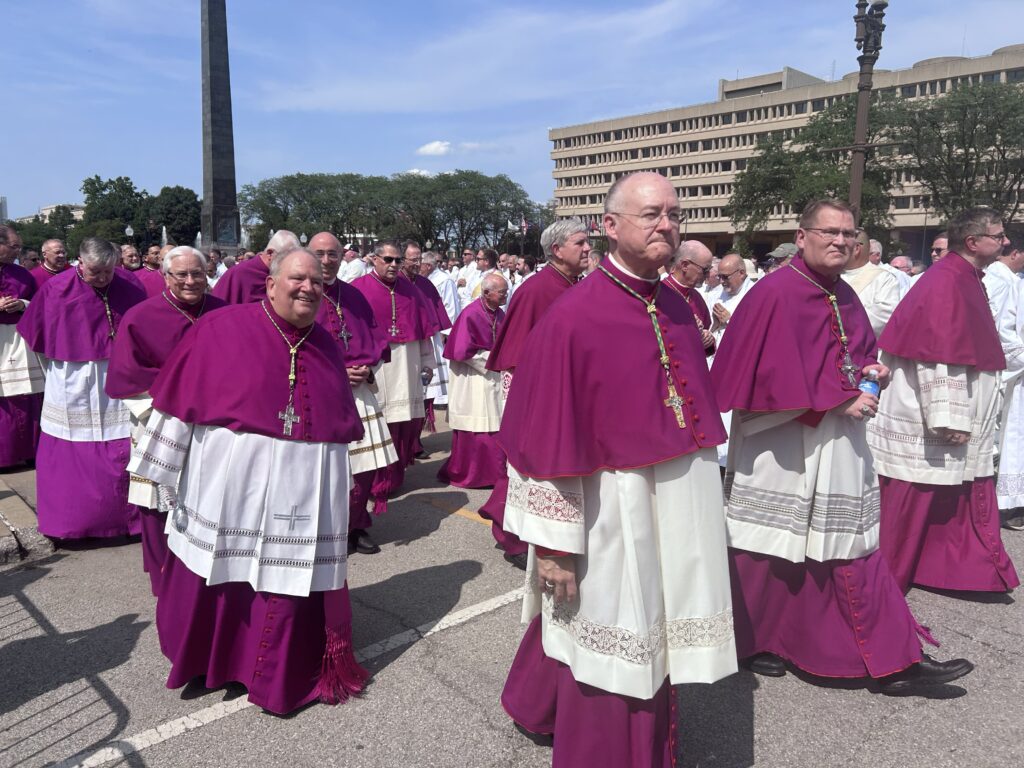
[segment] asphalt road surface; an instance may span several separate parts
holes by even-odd
[[[354,555],[348,567],[354,615],[354,643],[374,679],[362,697],[337,707],[314,704],[282,719],[247,704],[242,688],[166,690],[168,664],[158,649],[154,611],[138,543],[58,550],[52,556],[0,570],[0,766],[309,766],[474,768],[550,766],[550,751],[518,735],[499,703],[500,691],[522,633],[518,595],[525,577],[502,559],[486,523],[474,514],[489,493],[442,487],[434,476],[450,444],[448,433],[425,438],[431,456],[409,471],[405,492],[372,529],[384,552],[374,556]],[[946,595],[916,589],[909,598],[917,616],[943,644],[937,657],[967,656],[978,665],[974,673],[928,698],[888,698],[857,682],[814,683],[793,674],[770,680],[743,671],[712,686],[679,686],[680,765],[728,768],[754,766],[940,768],[1024,767],[1024,685],[1021,681],[1022,610],[1012,595]],[[33,503],[33,472],[5,475],[7,483]],[[1024,564],[1024,533],[1003,533],[1013,560]]]

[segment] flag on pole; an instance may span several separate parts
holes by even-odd
[[[524,236],[528,230],[528,225],[527,221],[524,216],[521,218],[520,229]]]
[[[507,231],[516,231],[519,229],[518,228],[511,220],[507,220]]]

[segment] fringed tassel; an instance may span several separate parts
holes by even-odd
[[[369,673],[357,663],[350,640],[335,629],[328,627],[326,631],[326,645],[323,657],[321,674],[316,689],[317,696],[321,702],[333,705],[347,701],[349,697],[358,695],[362,692],[369,677]]]
[[[387,513],[387,497],[383,496],[374,499],[373,509],[371,510],[373,515],[378,516]]]
[[[934,638],[931,633],[930,628],[921,625],[915,621],[915,626],[917,633],[924,641],[937,648],[940,647],[940,643],[936,640]]]
[[[434,405],[433,400],[425,401],[425,409],[426,425],[428,433],[435,433],[436,431]]]

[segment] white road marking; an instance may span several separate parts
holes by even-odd
[[[95,768],[162,743],[254,706],[244,696],[229,701],[221,702],[127,738],[114,741],[109,745],[85,755],[77,755],[55,764],[55,768]],[[511,604],[522,597],[522,587],[504,594],[448,614],[435,623],[429,623],[394,635],[357,651],[356,656],[360,662],[366,662],[440,632],[463,624],[477,617]]]

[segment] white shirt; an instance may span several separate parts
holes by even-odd
[[[860,267],[845,271],[842,277],[856,292],[867,314],[876,337],[880,336],[902,296],[899,282],[893,273],[869,262]]]
[[[370,267],[360,258],[355,258],[350,261],[342,263],[339,269],[338,278],[348,283],[366,274],[370,271]]]
[[[449,318],[450,322],[454,322],[462,307],[458,294],[458,290],[455,281],[446,273],[439,268],[435,268],[427,277],[432,283],[438,291],[443,301],[446,312]]]
[[[1024,370],[1024,339],[1019,332],[1021,308],[1020,278],[1001,261],[996,261],[985,269],[983,280],[1003,351],[1006,358],[1006,368],[1001,375],[1002,382],[1005,383],[1020,376]]]

